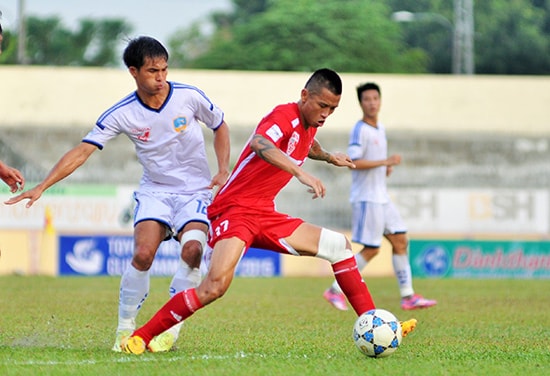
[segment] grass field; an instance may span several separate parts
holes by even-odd
[[[423,311],[405,312],[398,307],[396,280],[392,278],[374,278],[367,281],[378,307],[390,310],[400,319],[415,317],[420,321],[417,330],[407,337],[394,355],[383,359],[367,359],[354,346],[350,335],[356,316],[352,311],[343,312],[333,309],[320,296],[331,280],[327,278],[300,278],[236,279],[226,296],[187,320],[174,352],[136,356],[110,352],[116,325],[118,278],[61,278],[0,276],[0,375],[236,375],[550,375],[550,280],[415,280],[416,290],[439,300],[438,306]],[[150,296],[137,319],[142,324],[166,300],[169,278],[153,278]]]

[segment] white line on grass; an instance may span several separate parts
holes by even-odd
[[[149,356],[126,356],[122,358],[113,359],[97,360],[92,359],[88,360],[72,361],[40,361],[36,360],[20,361],[8,361],[0,363],[1,366],[55,366],[64,365],[68,366],[77,365],[89,365],[109,363],[127,363],[140,361],[141,362],[173,362],[185,360],[223,360],[243,358],[276,358],[278,357],[288,359],[294,358],[298,359],[306,359],[309,357],[305,354],[288,354],[285,356],[275,356],[256,353],[248,354],[243,352],[239,352],[232,355],[210,355],[206,354],[202,355],[188,355],[176,356],[168,358]]]

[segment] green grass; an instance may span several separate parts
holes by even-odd
[[[389,310],[401,319],[416,317],[419,321],[418,329],[405,339],[398,351],[388,358],[380,359],[365,358],[354,346],[350,336],[356,315],[351,311],[341,312],[329,306],[321,297],[331,278],[310,278],[236,279],[226,296],[188,319],[173,352],[135,356],[110,352],[116,321],[119,278],[62,278],[6,276],[0,278],[0,375],[165,375],[170,374],[203,375],[514,375],[530,376],[550,374],[550,280],[415,280],[415,290],[440,301],[436,307],[411,313],[400,310],[395,278],[375,278],[367,281],[378,306]],[[169,278],[153,278],[151,284],[151,294],[137,319],[141,324],[166,300]]]

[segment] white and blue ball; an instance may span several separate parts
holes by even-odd
[[[354,324],[353,333],[353,339],[357,347],[361,352],[370,357],[387,357],[396,351],[400,344],[402,339],[402,331],[400,323],[394,315],[387,310],[379,309],[374,309],[366,312],[359,316]]]

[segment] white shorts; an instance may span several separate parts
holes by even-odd
[[[201,222],[209,225],[206,209],[211,202],[211,192],[198,193],[191,195],[177,194],[161,192],[151,192],[135,191],[134,196],[136,204],[134,212],[134,226],[141,221],[149,220],[153,220],[163,224],[167,227],[167,239],[181,231],[186,224],[190,222]]]
[[[381,246],[383,236],[389,234],[406,233],[407,229],[395,205],[391,201],[384,204],[369,202],[358,202],[352,203],[352,241],[363,245],[369,247],[377,248]]]

